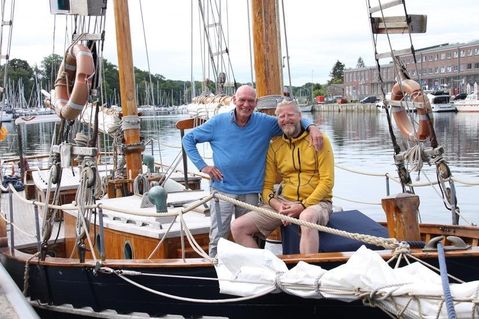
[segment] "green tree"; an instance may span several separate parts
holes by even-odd
[[[13,86],[14,91],[18,89],[18,84],[22,82],[24,90],[23,89],[24,94],[30,94],[33,86],[34,81],[33,76],[34,71],[30,66],[27,61],[19,59],[13,59],[8,62],[7,68],[7,85],[3,83],[5,67],[2,67],[0,81],[1,85],[0,86],[5,88],[9,85]]]
[[[330,74],[331,78],[328,82],[328,84],[342,84],[344,79],[344,71],[345,65],[338,60],[333,67],[331,72]]]
[[[318,83],[313,85],[313,95],[314,97],[321,96],[325,96],[326,94],[326,86]]]
[[[57,54],[51,54],[43,59],[41,63],[41,68],[39,72],[42,77],[42,87],[49,91],[54,88],[55,81],[57,77],[58,71],[60,67],[63,57]]]
[[[361,58],[363,57],[359,57],[357,61],[356,68],[365,68],[365,64],[363,59]]]
[[[103,82],[103,89],[105,96],[106,102],[109,106],[116,103],[120,103],[119,91],[120,93],[119,86],[119,79],[118,70],[117,66],[111,63],[107,59],[103,59],[103,76],[102,74]]]

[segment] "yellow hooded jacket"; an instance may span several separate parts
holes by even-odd
[[[283,187],[281,195],[291,201],[299,201],[306,207],[317,204],[321,201],[326,200],[331,201],[334,182],[334,157],[331,145],[328,137],[323,132],[323,145],[321,150],[317,151],[309,143],[308,139],[309,133],[305,130],[299,137],[290,139],[285,136],[275,137],[270,144],[267,155],[265,175],[262,196],[264,202],[269,204],[269,201],[274,195],[273,187],[276,181],[277,174],[281,175]]]

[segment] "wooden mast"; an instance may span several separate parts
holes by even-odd
[[[132,49],[130,31],[129,13],[127,0],[114,0],[114,9],[118,60],[119,74],[119,80],[121,95],[122,112],[124,116],[123,120],[128,119],[127,127],[124,126],[124,136],[126,148],[125,155],[127,170],[127,179],[134,179],[140,172],[142,166],[141,157],[142,148],[140,142],[140,125],[135,98],[135,83],[132,54]]]
[[[254,62],[256,77],[256,88],[258,97],[269,95],[283,95],[281,56],[278,5],[276,0],[252,0],[252,7],[253,35],[254,57]]]

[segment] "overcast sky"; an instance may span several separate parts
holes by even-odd
[[[334,64],[338,60],[345,64],[346,68],[355,67],[358,58],[362,57],[367,65],[373,65],[373,49],[365,0],[284,0],[286,16],[286,28],[291,70],[292,84],[298,86],[310,81],[325,83]],[[145,48],[138,2],[141,1],[144,17],[151,72],[176,80],[190,80],[190,29],[190,0],[129,0],[134,61],[136,67],[147,71]],[[409,14],[426,14],[428,19],[427,34],[413,35],[413,44],[417,48],[445,43],[468,42],[479,39],[479,2],[475,0],[408,0],[407,5]],[[16,0],[11,53],[11,57],[27,60],[31,64],[38,63],[52,52],[62,55],[64,50],[65,18],[60,16],[56,20],[56,42],[54,51],[53,41],[54,19],[49,10],[48,0]],[[224,22],[224,27],[230,42],[231,61],[237,82],[248,82],[251,78],[249,52],[247,5],[252,1],[240,0],[223,1],[223,6],[228,5],[228,23]],[[113,2],[108,0],[107,28],[104,55],[110,62],[117,64],[113,23]],[[200,53],[195,53],[195,80],[200,80],[202,76]],[[394,49],[405,49],[409,44],[399,42],[408,37],[393,38]],[[198,36],[198,22],[194,22],[194,37]],[[385,37],[380,37],[381,43],[385,43]],[[195,12],[198,1],[194,0]],[[195,14],[195,21],[199,17]]]

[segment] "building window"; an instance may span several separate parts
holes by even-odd
[[[451,59],[451,52],[447,52],[446,57],[448,58],[446,59]]]
[[[460,57],[465,57],[465,52],[466,51],[462,50],[460,52]]]
[[[473,54],[473,50],[471,49],[469,49],[467,54],[468,56],[472,56]]]
[[[440,58],[442,60],[444,60],[446,56],[446,54],[445,53],[441,53]]]
[[[479,63],[475,63],[474,67],[477,69],[478,67],[479,69]]]
[[[466,69],[472,69],[472,63],[468,63],[466,67]]]
[[[459,57],[458,56],[458,52],[456,51],[454,51],[453,56],[455,58]]]

